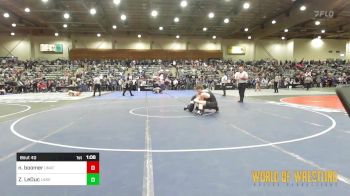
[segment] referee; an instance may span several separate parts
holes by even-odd
[[[238,87],[240,99],[238,102],[241,103],[243,103],[244,96],[245,90],[247,86],[248,76],[247,72],[245,71],[244,70],[243,66],[240,66],[239,69],[239,71],[235,73],[235,78],[238,85]]]
[[[281,81],[281,75],[280,77],[277,73],[274,80],[274,93],[278,93],[278,87]]]
[[[129,75],[126,80],[125,82],[124,80],[123,87],[123,94],[121,95],[125,96],[125,92],[128,90],[131,96],[134,96],[131,91],[132,89],[132,84],[133,84],[132,80],[129,80]]]
[[[221,83],[223,90],[223,96],[226,96],[226,86],[228,79],[226,73],[225,73],[223,77],[221,79]]]
[[[94,91],[93,96],[95,97],[96,90],[100,91],[99,92],[99,96],[101,96],[101,81],[100,77],[99,77],[96,75],[93,80],[94,86]]]

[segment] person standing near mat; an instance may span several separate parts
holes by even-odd
[[[221,83],[223,90],[223,96],[226,96],[226,86],[228,79],[227,75],[226,74],[225,72],[224,75],[221,79]]]
[[[239,69],[239,71],[235,73],[235,77],[234,77],[237,83],[239,92],[240,100],[237,102],[242,103],[243,103],[244,96],[246,87],[247,85],[248,77],[248,73],[245,71],[244,70],[243,66],[240,66]]]
[[[255,93],[257,91],[261,91],[261,77],[260,73],[259,73],[255,80]]]
[[[305,73],[305,77],[304,81],[305,87],[307,88],[307,92],[309,90],[312,84],[313,80],[312,76],[311,71],[309,71]]]
[[[101,96],[101,81],[100,77],[96,75],[93,79],[94,88],[94,92],[93,95],[94,97],[97,89],[99,92],[99,96]]]
[[[277,74],[276,75],[274,79],[274,93],[278,93],[278,87],[281,81],[281,76]]]
[[[125,96],[125,92],[128,90],[131,96],[134,96],[131,91],[132,87],[132,80],[128,79],[131,77],[128,76],[126,80],[127,81],[124,81],[122,85],[123,89],[123,96]]]

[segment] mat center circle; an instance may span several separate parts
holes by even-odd
[[[183,110],[184,106],[182,105],[168,105],[166,106],[154,106],[142,107],[134,108],[129,111],[130,114],[138,116],[154,118],[191,118],[195,117],[195,115],[186,111]],[[215,112],[210,111],[206,111],[203,115],[206,116],[214,114]]]

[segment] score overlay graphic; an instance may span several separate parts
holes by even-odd
[[[16,185],[71,185],[92,186],[100,184],[100,176],[99,153],[17,153],[16,172]]]

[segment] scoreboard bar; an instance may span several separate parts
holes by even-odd
[[[99,153],[17,153],[17,161],[99,161]]]
[[[99,185],[100,181],[99,172],[100,174],[99,153],[17,153],[16,174],[16,184],[19,185],[88,185],[86,186],[95,185]]]

